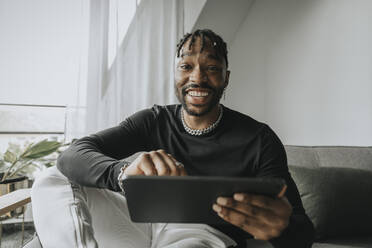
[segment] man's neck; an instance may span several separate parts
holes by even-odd
[[[220,108],[218,103],[209,113],[208,113],[202,116],[198,116],[190,115],[182,108],[183,113],[186,124],[189,128],[193,129],[197,129],[199,130],[204,129],[208,127],[215,122],[218,118],[220,113]]]

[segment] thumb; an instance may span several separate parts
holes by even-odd
[[[282,198],[284,196],[287,189],[287,185],[283,185],[282,189],[281,190],[278,194],[277,196],[278,198]]]

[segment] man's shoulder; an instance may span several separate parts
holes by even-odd
[[[160,123],[167,123],[176,115],[177,109],[180,106],[176,105],[153,105],[152,107],[140,110],[136,112],[130,116],[120,123],[120,126],[131,127],[137,127],[148,129],[150,130]]]
[[[235,126],[237,129],[239,126],[247,130],[251,130],[249,131],[257,132],[268,127],[266,124],[255,119],[248,115],[235,110],[233,110],[224,106],[224,114],[225,114],[229,124]]]
[[[261,122],[247,115],[237,111],[229,109],[225,107],[227,117],[227,121],[228,129],[234,134],[240,138],[238,139],[247,140],[258,139],[265,143],[273,143],[278,144],[282,146],[280,139],[268,124]]]
[[[155,112],[153,113],[155,113],[159,115],[163,113],[171,114],[175,114],[177,111],[179,107],[180,109],[180,104],[161,105],[159,105],[155,104],[151,109]]]
[[[181,105],[180,104],[164,105],[156,105],[155,103],[151,109],[152,112],[157,122],[162,122],[175,121],[173,120],[177,118],[177,113],[179,110]]]
[[[157,119],[161,116],[165,114],[166,115],[174,115],[176,112],[179,105],[175,104],[171,105],[156,105],[156,104],[149,108],[143,109],[133,114],[130,118],[133,119],[152,119],[156,120]]]

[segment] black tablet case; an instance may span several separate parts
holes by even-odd
[[[129,176],[121,182],[124,188],[131,219],[134,222],[159,223],[195,223],[218,224],[227,224],[212,209],[213,204],[219,196],[227,196],[231,197],[234,193],[243,192],[266,195],[272,197],[276,197],[283,187],[285,180],[277,179],[243,178],[231,177],[211,177],[189,176],[176,177],[166,176]]]

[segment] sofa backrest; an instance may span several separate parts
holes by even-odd
[[[310,168],[327,167],[356,168],[354,169],[372,170],[372,147],[341,146],[285,146],[286,151],[288,159],[288,165],[306,167]]]
[[[321,240],[333,237],[338,237],[372,235],[372,230],[370,226],[372,218],[372,147],[348,147],[326,146],[319,147],[289,146],[285,146],[287,154],[289,170],[299,190],[304,207],[308,215],[314,224],[316,240]]]

